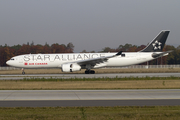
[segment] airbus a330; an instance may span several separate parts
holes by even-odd
[[[93,74],[95,73],[94,69],[105,67],[117,67],[126,66],[143,63],[160,57],[168,55],[169,51],[164,52],[162,51],[169,33],[171,31],[161,31],[143,50],[136,52],[123,52],[121,51],[117,53],[80,53],[60,54],[28,54],[16,56],[7,61],[6,64],[10,66],[21,68],[59,68],[64,72],[70,72],[79,71],[82,69],[86,69],[85,74]],[[24,69],[22,73],[23,74],[25,74]]]

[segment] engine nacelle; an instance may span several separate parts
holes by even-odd
[[[81,66],[75,63],[70,63],[66,64],[62,64],[61,68],[62,66],[62,70],[63,72],[67,72],[80,71],[81,70]]]

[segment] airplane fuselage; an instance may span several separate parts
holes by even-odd
[[[161,31],[158,35],[158,36],[153,39],[144,49],[138,52],[123,52],[121,51],[117,53],[80,53],[60,54],[29,54],[16,56],[12,58],[8,61],[6,63],[11,66],[25,68],[60,68],[64,72],[68,72],[79,71],[82,69],[86,69],[85,74],[94,74],[95,72],[94,70],[90,70],[92,69],[104,67],[116,67],[127,66],[141,63],[149,61],[155,59],[159,57],[168,55],[168,53],[172,51],[170,51],[162,52],[167,38],[170,31]],[[24,70],[21,74],[25,74]]]
[[[7,63],[12,66],[16,67],[25,68],[61,68],[61,65],[67,63],[75,62],[78,61],[91,59],[96,58],[102,58],[108,56],[114,55],[116,53],[72,53],[68,54],[29,54],[21,55],[14,57],[10,60]],[[94,68],[107,67],[112,67],[116,66],[120,67],[121,66],[125,66],[142,63],[148,61],[155,59],[152,56],[153,52],[123,52],[123,54],[119,56],[118,56],[108,59],[105,63],[99,63],[104,65],[94,66]],[[160,53],[159,51],[158,53]]]

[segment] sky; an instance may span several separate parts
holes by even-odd
[[[45,45],[46,42],[50,45],[55,43],[68,45],[71,41],[75,47],[73,52],[82,52],[83,50],[90,51],[99,51],[106,47],[114,48],[118,48],[119,45],[125,45],[126,43],[134,45],[147,45],[152,39],[156,37],[158,33],[162,30],[171,30],[166,44],[170,45],[179,46],[180,44],[180,0],[0,0],[0,45],[7,45],[11,46],[20,44],[20,45],[34,42],[34,44],[38,44]]]

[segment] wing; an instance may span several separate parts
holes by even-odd
[[[109,56],[96,58],[84,60],[82,60],[74,62],[75,63],[76,63],[81,66],[85,65],[89,64],[87,65],[96,66],[94,65],[106,62],[109,58],[112,58],[118,56],[122,54],[122,51],[118,52],[117,54]]]

